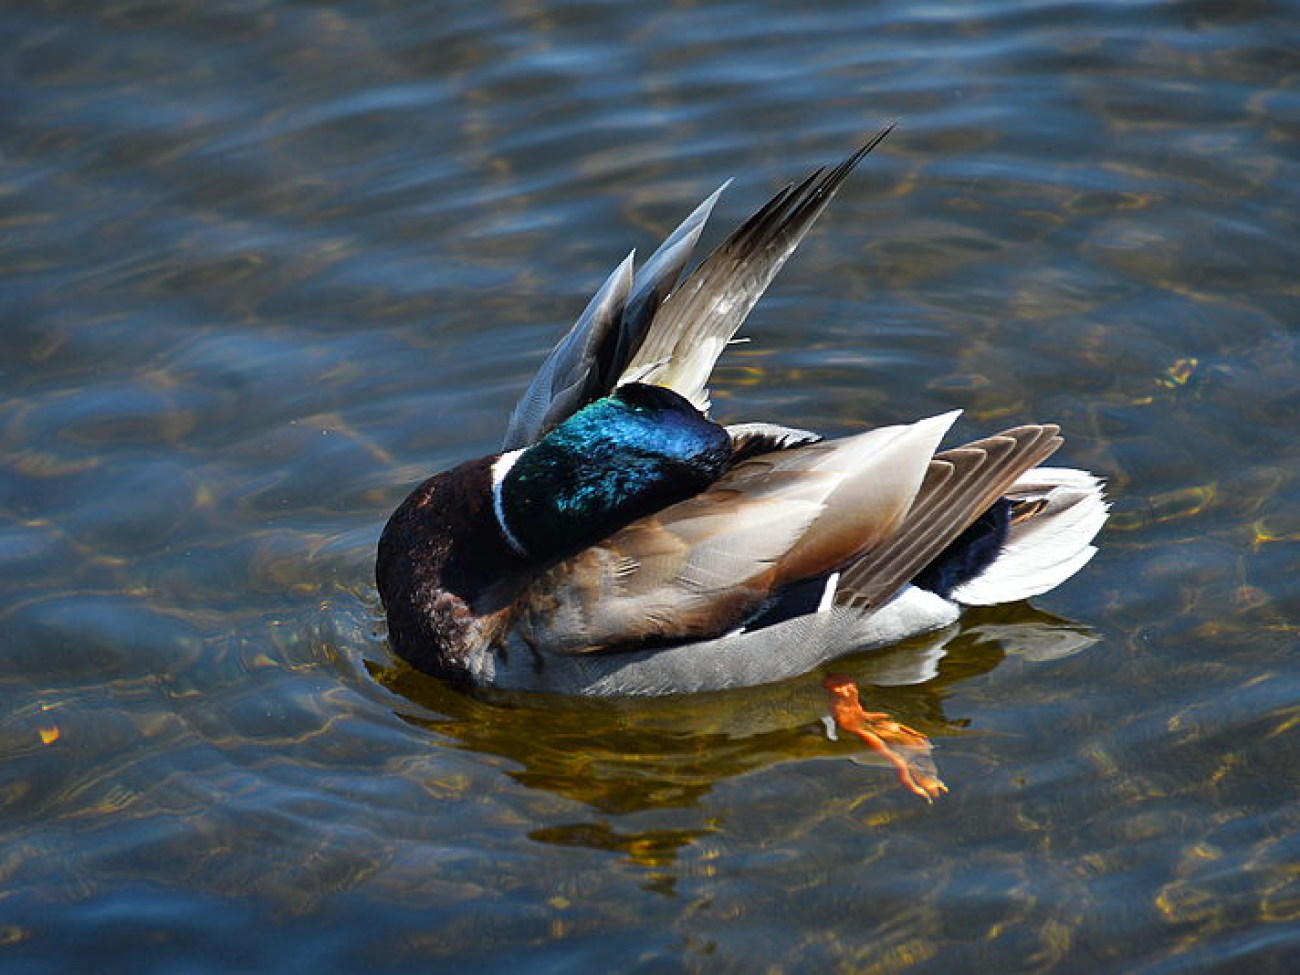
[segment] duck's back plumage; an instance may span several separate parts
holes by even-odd
[[[783,189],[678,283],[721,189],[690,214],[639,270],[630,256],[613,272],[541,368],[511,416],[501,453],[427,480],[394,514],[381,539],[378,578],[396,651],[420,668],[468,683],[598,694],[671,693],[725,688],[794,676],[827,659],[951,623],[964,605],[1003,601],[1051,589],[1086,562],[1106,511],[1097,480],[1082,472],[1038,467],[1062,442],[1054,425],[1025,425],[960,447],[938,450],[956,412],[826,442],[803,430],[763,422],[721,428],[707,418],[709,373],[747,314],[853,168],[887,134],[887,128],[839,165]]]
[[[648,643],[662,644],[716,637],[738,627],[783,590],[803,580],[825,576],[890,540],[908,511],[937,446],[956,414],[949,414],[907,426],[879,428],[857,436],[766,454],[740,463],[702,493],[639,520],[539,575],[521,598],[517,634],[524,643],[546,647],[551,654],[615,651]]]

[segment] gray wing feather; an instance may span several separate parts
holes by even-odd
[[[607,278],[577,321],[550,353],[512,413],[502,447],[503,452],[520,448],[535,442],[556,425],[601,394],[593,392],[599,378],[598,351],[618,326],[633,286],[633,251]]]
[[[677,283],[713,207],[727,184],[723,184],[686,218],[634,274],[632,254],[609,276],[572,328],[552,350],[512,414],[501,450],[519,449],[536,441],[587,403],[611,392],[629,360],[641,345],[659,307]]]
[[[633,291],[627,302],[614,354],[604,376],[605,392],[611,391],[633,356],[639,349],[659,309],[677,284],[708,218],[721,195],[732,181],[727,180],[695,209],[672,233],[637,271]]]

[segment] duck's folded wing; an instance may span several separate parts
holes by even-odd
[[[788,185],[712,252],[659,308],[643,344],[623,371],[620,382],[637,381],[669,386],[706,413],[709,403],[706,387],[716,361],[760,297],[858,162],[892,131],[892,125],[885,128],[838,166],[830,169],[818,169],[797,185]]]
[[[837,587],[836,603],[865,611],[875,609],[898,592],[999,498],[1008,493],[1025,472],[1037,466],[1063,444],[1057,426],[1050,425],[1025,425],[936,455],[931,461],[915,501],[900,528],[890,540],[844,570]]]
[[[502,446],[503,452],[520,448],[535,442],[581,407],[611,392],[628,362],[643,341],[657,310],[677,283],[708,217],[727,183],[722,185],[688,216],[639,269],[634,271],[632,253],[608,277],[572,328],[552,350],[513,411]]]
[[[795,582],[824,575],[887,543],[905,520],[940,441],[957,414],[950,413],[906,426],[880,428],[858,436],[797,447],[745,460],[702,494],[632,523],[609,538],[541,574],[515,604],[513,631],[524,643],[554,653],[578,653],[716,637],[741,625],[761,608],[772,594]]]

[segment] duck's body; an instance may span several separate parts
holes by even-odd
[[[377,578],[395,651],[418,669],[469,685],[606,695],[683,693],[750,685],[797,676],[826,661],[950,624],[965,605],[1020,600],[1052,588],[1086,564],[1105,514],[1099,483],[1085,472],[1037,467],[1061,444],[1055,426],[1023,426],[960,448],[937,451],[955,413],[831,441],[771,423],[723,427],[708,419],[706,383],[718,356],[767,285],[852,168],[883,134],[841,164],[782,191],[677,285],[717,194],[705,201],[635,275],[630,257],[613,274],[544,365],[512,415],[502,453],[466,463],[425,481],[393,514],[380,541]]]

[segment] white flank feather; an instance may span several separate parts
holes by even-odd
[[[1026,599],[1051,590],[1081,569],[1097,551],[1091,542],[1106,520],[1109,504],[1104,500],[1101,482],[1092,474],[1079,470],[1059,468],[1037,468],[1024,473],[1006,494],[1013,499],[1045,499],[1045,508],[1031,517],[1010,527],[1006,542],[994,562],[980,575],[955,589],[949,598],[966,605],[989,605]]]

